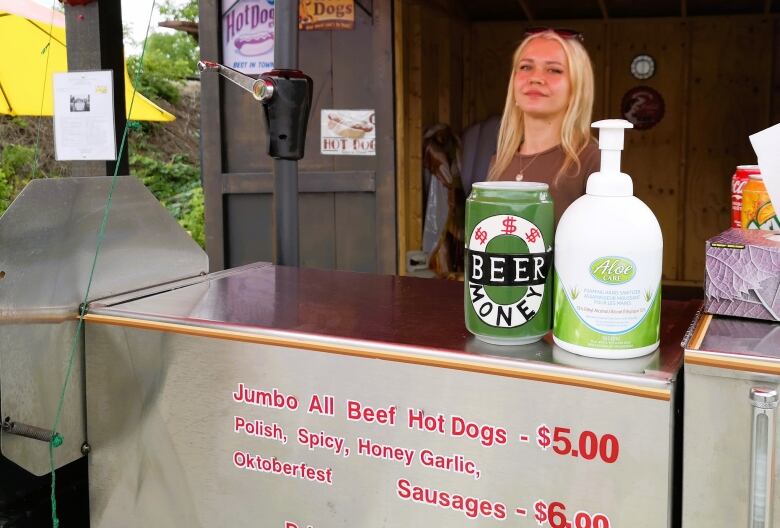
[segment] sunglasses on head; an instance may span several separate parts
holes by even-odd
[[[533,27],[527,29],[524,35],[524,37],[535,35],[549,31],[551,31],[563,39],[575,39],[584,44],[584,35],[580,32],[572,29],[544,27]]]

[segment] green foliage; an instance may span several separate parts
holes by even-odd
[[[21,177],[29,177],[32,171],[35,160],[35,148],[11,144],[4,147],[0,156],[0,166],[8,175],[17,175]]]
[[[170,162],[165,162],[143,154],[130,155],[131,170],[179,222],[202,247],[205,243],[204,232],[204,206],[203,193],[200,182],[200,173],[199,168],[190,163],[184,156],[177,155],[172,158]]]
[[[131,150],[134,154],[130,156],[131,173],[137,176],[200,245],[204,246],[204,205],[199,166],[182,155],[174,155],[168,160],[160,159],[165,157],[160,148],[160,128],[170,125],[142,122],[135,127],[131,136]],[[180,90],[184,80],[196,74],[199,51],[196,41],[190,36],[180,31],[173,34],[152,33],[147,39],[142,65],[140,55],[129,57],[127,61],[129,73],[139,91],[152,99],[163,99],[175,105],[180,102],[181,96]],[[197,0],[188,0],[182,7],[178,7],[170,0],[166,0],[160,8],[160,13],[174,19],[197,21],[198,9]],[[175,4],[183,3],[177,0]]]
[[[160,98],[175,104],[180,100],[180,86],[186,78],[196,74],[199,57],[199,49],[193,38],[186,34],[179,32],[172,34],[154,33],[148,37],[140,76],[136,76],[140,68],[141,55],[128,56],[127,63],[129,74],[136,84],[136,88],[143,94],[152,98]]]
[[[172,0],[165,0],[159,8],[160,14],[170,16],[172,19],[179,20],[191,21],[198,22],[199,11],[198,0],[188,0],[184,6],[180,7],[174,6]]]
[[[22,145],[8,144],[2,150],[0,154],[0,213],[4,212],[18,193],[33,178],[33,170],[35,162],[35,149],[31,147],[27,147]],[[44,176],[38,168],[35,175],[38,177]]]
[[[29,121],[23,117],[19,116],[11,116],[10,118],[13,125],[17,126],[21,129],[27,129],[31,126],[30,125]]]
[[[192,237],[201,247],[205,248],[205,227],[204,223],[205,213],[205,208],[204,195],[202,187],[198,186],[190,192],[189,201],[180,220],[182,227],[189,232]]]
[[[28,178],[31,174],[35,160],[35,148],[11,144],[4,147],[0,156],[0,166],[8,175],[15,175],[21,178]]]
[[[7,209],[13,199],[14,194],[13,189],[11,185],[8,180],[8,177],[3,169],[0,169],[0,215]]]

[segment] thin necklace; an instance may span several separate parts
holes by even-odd
[[[515,180],[518,181],[522,181],[524,178],[524,173],[536,160],[542,152],[539,152],[532,158],[530,162],[528,162],[525,166],[521,168],[520,172],[516,175]]]

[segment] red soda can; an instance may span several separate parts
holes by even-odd
[[[742,207],[743,189],[748,182],[751,174],[760,174],[760,168],[756,165],[739,165],[736,169],[731,181],[732,217],[731,227],[741,228],[742,224],[741,213]]]

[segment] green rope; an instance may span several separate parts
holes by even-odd
[[[55,0],[52,0],[51,15],[49,30],[49,36],[47,44],[41,50],[41,55],[46,54],[46,59],[43,77],[41,101],[39,112],[38,126],[36,128],[35,155],[31,179],[35,179],[37,171],[39,167],[39,156],[40,152],[39,148],[40,132],[42,124],[43,109],[45,98],[46,84],[50,54],[53,26],[53,22],[55,11]]]
[[[63,439],[58,430],[68,385],[71,376],[76,351],[84,323],[84,317],[87,311],[87,304],[101,247],[103,243],[114,191],[116,187],[121,159],[125,149],[129,131],[134,122],[128,119],[125,126],[103,215],[97,236],[96,249],[92,263],[88,282],[82,303],[79,310],[79,317],[76,331],[73,338],[64,382],[59,399],[53,427],[54,434],[49,444],[49,452],[51,475],[51,502],[52,524],[53,528],[59,528],[59,520],[57,516],[55,456],[54,449],[63,443]],[[132,111],[136,94],[136,90],[143,68],[143,62],[156,0],[153,0],[141,55],[138,69],[135,76],[133,90],[129,106],[128,116],[132,115]]]

